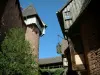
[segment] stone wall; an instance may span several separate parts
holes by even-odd
[[[1,42],[4,38],[4,33],[9,29],[15,27],[20,27],[24,26],[24,22],[23,24],[24,21],[22,21],[22,16],[20,8],[20,5],[18,0],[1,0],[0,5],[1,5],[0,8],[0,40]]]
[[[88,72],[89,75],[100,75],[100,61],[99,63],[100,59],[100,16],[99,12],[100,14],[99,10],[96,10],[99,6],[98,2],[94,1],[92,2],[91,3],[85,11],[82,16],[80,24],[81,26],[81,34],[84,47],[85,54],[86,64]]]
[[[31,26],[27,26],[25,37],[27,41],[28,40],[30,44],[30,46],[32,50],[32,54],[36,56],[36,60],[38,63],[38,57],[39,53],[38,55],[39,51],[39,29],[34,25],[29,25]]]

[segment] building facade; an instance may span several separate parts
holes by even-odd
[[[3,40],[5,36],[5,32],[9,30],[8,29],[15,27],[24,27],[24,25],[25,27],[24,22],[20,8],[20,4],[18,0],[8,0],[10,1],[6,0],[1,0],[0,5],[1,5],[0,8],[0,41],[4,41]]]
[[[39,38],[45,34],[45,30],[46,26],[42,20],[40,18],[37,13],[35,9],[32,5],[29,6],[23,10],[21,10],[20,4],[19,0],[2,0],[0,3],[1,7],[0,8],[0,44],[4,39],[5,35],[5,31],[6,33],[9,29],[13,28],[18,27],[24,28],[26,32],[25,35],[25,39],[29,41],[30,45],[31,48],[33,53],[31,54],[35,55],[36,59],[37,63],[38,62],[39,46]]]
[[[99,16],[100,18],[99,9],[99,2],[96,0],[69,0],[67,4],[60,10],[57,13],[58,20],[60,24],[63,34],[65,38],[68,42],[69,48],[68,46],[68,50],[67,50],[65,55],[68,55],[66,56],[70,58],[68,59],[70,64],[69,66],[71,67],[70,70],[73,70],[78,72],[79,70],[81,75],[85,73],[87,75],[98,75],[100,74],[99,70],[100,68],[100,64],[99,60],[100,60],[99,56],[100,48],[100,33],[99,35],[100,30],[99,21],[100,21]],[[97,9],[99,10],[96,10]]]

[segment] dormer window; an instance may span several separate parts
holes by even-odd
[[[66,19],[64,20],[71,20],[71,17],[70,16],[66,16]]]
[[[63,11],[64,23],[64,27],[65,29],[69,29],[69,28],[72,24],[72,18],[70,10],[67,9]]]
[[[69,10],[65,12],[65,21],[68,20],[72,20],[71,13],[70,15],[71,12]]]

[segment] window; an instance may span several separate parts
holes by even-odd
[[[66,11],[65,14],[65,21],[68,20],[72,20],[71,16],[71,12],[70,11]]]

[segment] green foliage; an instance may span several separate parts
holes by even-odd
[[[23,29],[21,28],[12,28],[7,34],[6,32],[6,36],[3,42],[2,43],[1,48],[2,50],[0,52],[0,71],[2,74],[3,75],[39,75],[37,74],[38,72],[38,68],[37,70],[36,64],[34,60],[34,56],[33,56],[31,51],[32,51],[30,47],[29,42],[25,40],[25,33]]]
[[[51,75],[53,73],[48,69],[40,69],[40,74],[38,75]]]
[[[52,74],[55,75],[62,75],[63,71],[63,69],[58,69]]]
[[[62,68],[58,69],[40,69],[41,74],[38,75],[51,75],[49,74],[54,75],[63,75],[63,73],[64,69]]]
[[[63,53],[61,51],[61,44],[59,42],[56,47],[58,55],[59,54]]]

